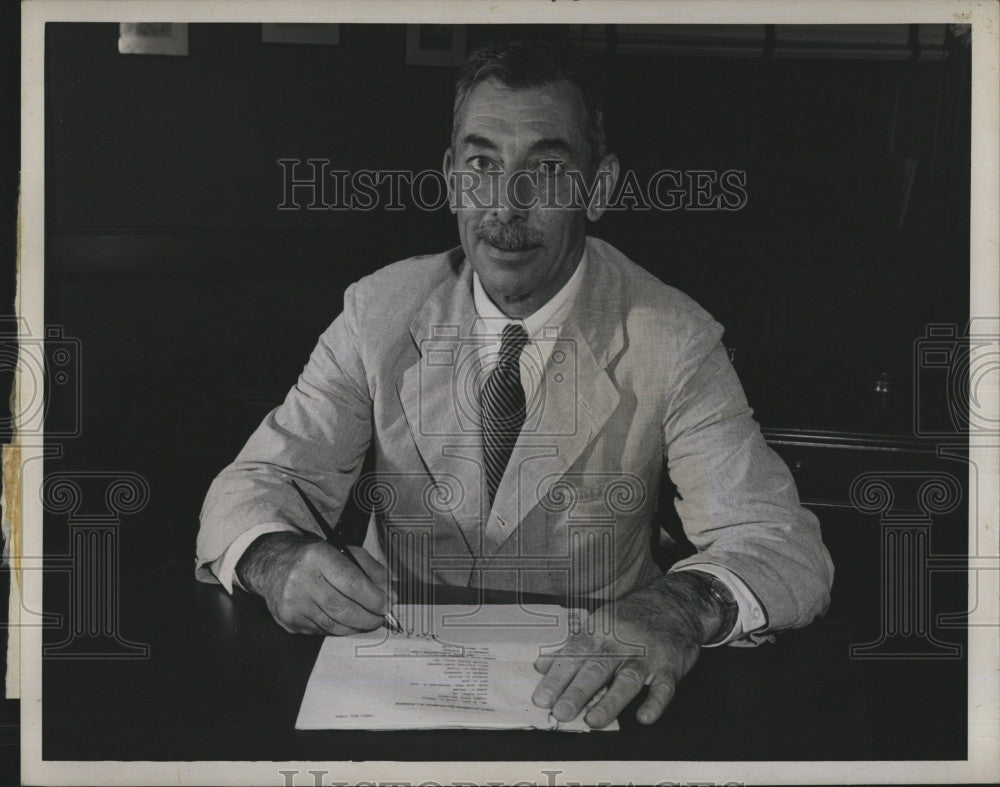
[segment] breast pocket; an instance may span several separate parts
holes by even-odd
[[[646,472],[651,462],[647,461],[636,468],[621,472],[570,472],[553,479],[541,503],[548,513],[563,516],[567,521],[584,520],[613,520],[633,515],[654,503]]]
[[[555,480],[541,501],[541,508],[544,512],[547,548],[549,553],[567,556],[580,550],[584,544],[604,544],[605,551],[620,552],[632,549],[625,543],[632,541],[644,522],[648,523],[655,501],[644,471],[648,468],[648,462],[632,470],[621,472],[566,473]]]

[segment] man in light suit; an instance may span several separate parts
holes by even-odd
[[[197,549],[197,577],[261,595],[277,621],[289,631],[344,634],[377,627],[391,601],[387,571],[429,583],[525,590],[599,599],[608,625],[576,637],[560,652],[535,664],[543,674],[533,699],[561,721],[576,717],[601,688],[610,688],[584,717],[591,726],[606,726],[648,684],[638,720],[655,722],[703,645],[759,643],[781,629],[804,626],[827,608],[833,569],[814,516],[801,507],[790,472],[764,442],[721,341],[722,328],[692,300],[651,276],[607,243],[586,236],[586,224],[601,217],[619,174],[618,160],[605,150],[602,113],[577,59],[546,44],[513,43],[489,47],[471,56],[458,81],[452,141],[443,161],[462,244],[453,251],[403,260],[360,280],[346,291],[343,311],[322,336],[295,386],[213,484],[204,505]],[[359,483],[377,504],[363,548],[354,549],[363,573],[323,540],[290,482],[296,480],[328,521],[337,521],[370,449],[376,472]],[[675,506],[698,553],[662,573],[652,559],[649,531],[664,463],[679,493]],[[594,188],[581,201],[575,172]]]

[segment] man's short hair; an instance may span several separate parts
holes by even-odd
[[[596,166],[606,154],[604,118],[599,86],[596,76],[577,49],[568,45],[562,46],[543,41],[512,41],[492,43],[479,48],[469,56],[458,76],[453,113],[453,142],[459,112],[469,93],[482,82],[493,79],[509,89],[524,89],[538,87],[565,80],[576,88],[583,101],[586,117],[586,133],[592,162]]]

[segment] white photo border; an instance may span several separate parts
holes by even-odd
[[[27,0],[22,5],[22,85],[21,183],[18,310],[36,332],[44,325],[44,26],[47,21],[93,21],[401,23],[706,23],[715,20],[741,24],[966,23],[973,29],[971,261],[971,315],[990,317],[998,314],[1000,227],[998,101],[1000,5],[995,2],[943,2],[939,0],[811,2],[742,0],[633,2],[619,0],[549,1],[436,0],[418,4],[383,0],[254,2],[250,0],[219,2],[155,0]],[[20,630],[22,778],[24,784],[283,784],[280,771],[326,768],[339,782],[372,783],[383,781],[483,783],[489,781],[548,783],[545,770],[559,770],[558,781],[658,783],[667,774],[672,781],[771,783],[988,782],[999,778],[1000,640],[996,627],[974,623],[998,619],[998,572],[981,572],[979,598],[969,626],[968,761],[737,762],[423,762],[113,762],[43,761],[42,756],[42,711],[41,628],[25,627]],[[979,485],[981,522],[971,522],[970,543],[996,543],[998,502],[998,446],[970,442],[970,460],[989,483]],[[22,555],[42,555],[42,507],[38,494],[22,494]],[[42,478],[41,446],[21,445],[24,490],[38,490]],[[30,609],[42,609],[42,571],[21,571],[24,604]]]

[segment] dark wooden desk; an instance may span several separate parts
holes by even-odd
[[[873,664],[850,661],[847,648],[855,639],[849,622],[823,620],[805,630],[784,633],[775,645],[752,649],[706,649],[659,724],[643,728],[634,721],[634,705],[622,716],[620,732],[581,735],[532,731],[416,731],[412,732],[296,731],[293,727],[306,682],[320,644],[321,638],[289,635],[274,624],[263,606],[244,594],[230,599],[222,588],[196,583],[190,563],[170,563],[122,593],[122,634],[131,641],[150,645],[149,658],[122,660],[44,659],[43,758],[59,760],[512,760],[826,760],[882,758],[892,753],[893,725],[903,725],[904,749],[896,756],[917,759],[964,758],[964,662]],[[947,701],[961,711],[957,726],[944,724]],[[469,601],[463,590],[439,597],[442,602]],[[925,723],[938,712],[937,724]]]

